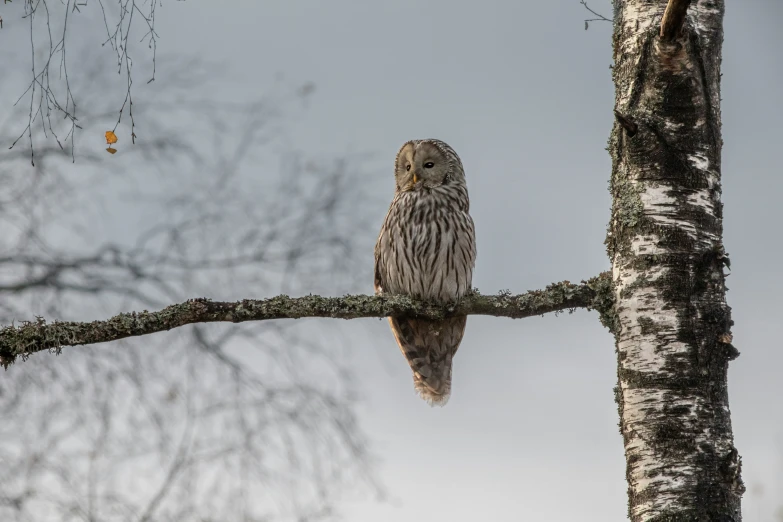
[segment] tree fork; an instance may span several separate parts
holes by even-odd
[[[578,285],[568,281],[552,284],[543,289],[513,296],[509,293],[487,296],[474,292],[457,302],[445,306],[415,300],[405,296],[381,296],[351,295],[338,298],[323,297],[314,295],[296,298],[281,296],[260,300],[245,300],[237,302],[217,302],[206,299],[194,299],[153,312],[123,313],[104,321],[84,322],[56,322],[49,324],[42,319],[0,329],[0,363],[7,368],[18,357],[26,358],[30,354],[44,350],[58,351],[63,347],[107,342],[169,330],[189,324],[211,322],[238,322],[315,317],[348,319],[412,315],[419,318],[436,319],[458,315],[486,315],[511,318],[522,318],[579,308],[598,309],[603,324],[610,324],[613,318],[605,314],[612,309],[613,296],[611,274],[606,272]]]
[[[740,474],[740,458],[733,442],[727,390],[727,363],[739,354],[732,344],[730,309],[726,302],[724,267],[729,262],[722,243],[720,88],[723,0],[671,0],[667,3],[615,0],[614,39],[615,124],[610,137],[612,213],[606,242],[615,284],[615,334],[618,359],[618,385],[616,393],[627,464],[629,515],[632,521],[741,521],[740,501],[744,488]]]

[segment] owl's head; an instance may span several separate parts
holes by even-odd
[[[396,191],[400,192],[416,190],[423,188],[433,188],[452,183],[457,184],[465,184],[465,177],[463,167],[460,159],[456,153],[448,144],[435,139],[410,140],[403,145],[396,156],[395,167]]]

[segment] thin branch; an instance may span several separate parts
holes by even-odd
[[[57,322],[48,325],[43,318],[17,326],[9,326],[0,330],[0,363],[7,368],[19,355],[24,359],[30,354],[44,350],[59,351],[63,347],[107,342],[164,331],[190,324],[212,322],[238,322],[314,317],[346,319],[397,316],[412,316],[428,319],[440,319],[451,316],[470,315],[487,315],[499,317],[522,318],[579,308],[595,309],[601,312],[602,322],[607,325],[606,314],[612,306],[612,291],[611,274],[607,272],[578,285],[565,281],[547,286],[544,290],[531,291],[516,296],[504,291],[494,296],[483,296],[476,292],[455,303],[444,306],[415,300],[405,296],[382,296],[350,295],[339,298],[322,297],[313,295],[293,298],[284,295],[262,300],[245,300],[237,302],[217,302],[202,298],[189,300],[184,303],[169,306],[157,312],[123,313],[104,321],[85,322]]]
[[[669,0],[661,22],[660,38],[665,41],[673,41],[679,35],[685,21],[687,10],[692,0]]]
[[[612,20],[597,12],[592,9],[587,5],[586,0],[580,0],[580,4],[582,4],[585,8],[587,10],[591,13],[596,16],[596,18],[588,19],[584,19],[585,25],[585,30],[589,29],[589,22],[598,21],[603,21],[612,22]]]
[[[178,448],[177,452],[162,483],[139,519],[140,522],[148,522],[154,514],[157,509],[166,497],[166,495],[175,482],[175,478],[183,472],[187,467],[189,463],[189,453],[191,448],[193,436],[192,430],[193,416],[190,405],[188,403],[188,415],[181,439]]]

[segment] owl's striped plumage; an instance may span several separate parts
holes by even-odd
[[[375,249],[375,294],[401,294],[437,302],[451,302],[467,294],[471,288],[476,252],[474,225],[469,213],[469,199],[463,166],[455,151],[441,140],[410,140],[399,150],[395,162],[395,195],[381,229]],[[399,347],[411,366],[416,392],[431,404],[444,405],[448,400],[451,386],[452,360],[462,340],[467,318],[463,316],[439,321],[390,317],[389,321]]]

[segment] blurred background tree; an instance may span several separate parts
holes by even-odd
[[[366,232],[356,177],[361,158],[313,158],[288,144],[284,119],[299,110],[314,86],[285,86],[249,104],[196,99],[189,88],[214,80],[215,66],[190,59],[166,63],[166,78],[145,88],[146,100],[133,108],[135,121],[144,125],[144,135],[132,148],[119,129],[121,154],[113,156],[78,143],[83,135],[94,141],[117,120],[117,81],[93,48],[84,48],[67,82],[49,83],[50,72],[33,73],[29,104],[3,105],[0,138],[6,149],[18,138],[18,122],[28,120],[24,135],[30,147],[17,145],[0,158],[0,321],[4,324],[39,315],[68,319],[91,319],[130,309],[154,309],[198,295],[230,300],[249,296],[356,289],[354,245]],[[63,352],[60,356],[37,357],[4,374],[0,384],[0,520],[59,521],[330,520],[335,514],[334,503],[344,489],[366,484],[378,494],[365,437],[356,417],[356,394],[345,340],[338,326],[320,328],[318,338],[299,323],[205,325],[115,345]],[[22,72],[23,62],[16,56],[3,61],[5,66]],[[118,78],[130,90],[129,67]],[[44,9],[46,2],[25,2],[25,8]],[[45,50],[40,63],[53,62],[51,50]],[[14,90],[7,75],[1,90]]]

